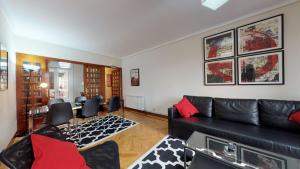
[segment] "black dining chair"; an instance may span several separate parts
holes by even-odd
[[[49,110],[51,106],[52,105],[58,103],[64,103],[64,100],[62,98],[59,98],[55,99],[51,99],[48,101],[48,105],[47,103]]]
[[[79,96],[75,98],[75,105],[80,106],[82,106],[82,108],[84,104],[87,99],[85,96]],[[77,109],[76,112],[76,116],[78,117],[82,117],[82,109]]]
[[[88,99],[84,96],[79,96],[75,98],[75,103],[81,103],[86,101]]]
[[[86,100],[82,108],[82,112],[80,116],[78,116],[78,118],[82,118],[84,119],[89,118],[93,118],[93,120],[95,120],[97,124],[97,127],[99,127],[99,123],[103,123],[103,119],[99,120],[98,118],[99,106],[99,100],[98,100],[94,98],[92,99]]]
[[[111,114],[111,113],[119,110],[121,106],[120,101],[120,97],[116,96],[112,96],[109,101],[108,109],[108,113]]]
[[[108,115],[109,117],[113,115],[110,115],[114,112],[119,111],[121,107],[121,102],[122,100],[122,105],[123,107],[123,100],[119,99],[121,98],[118,96],[112,96],[109,101],[108,108]],[[121,119],[122,123],[124,122],[125,116],[124,112],[124,108],[122,107],[122,118],[119,116],[116,117],[120,119]]]
[[[88,99],[90,100],[86,100],[83,106],[82,111],[81,118],[87,118],[94,117],[98,116],[99,108],[99,100],[95,99]]]
[[[97,95],[92,98],[93,99],[97,99],[99,103],[99,109],[98,110],[99,112],[103,112],[104,110],[103,104],[104,104],[103,96],[101,95]]]
[[[51,125],[58,126],[64,124],[68,124],[68,129],[70,132],[70,122],[69,122],[73,117],[73,112],[71,104],[69,102],[66,102],[62,103],[56,103],[51,105],[47,114],[46,119],[46,124]]]

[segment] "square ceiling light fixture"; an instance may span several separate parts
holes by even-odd
[[[202,5],[208,8],[213,10],[217,10],[218,8],[222,6],[230,0],[201,0]]]

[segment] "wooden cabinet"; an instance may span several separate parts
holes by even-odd
[[[114,68],[112,71],[112,96],[120,96],[118,97],[122,98],[122,72],[121,70],[123,69],[119,68]]]
[[[102,95],[105,99],[105,67],[103,66],[87,64],[85,64],[84,67],[84,92],[87,98],[89,99],[97,95]]]
[[[17,112],[17,127],[18,131],[17,134],[20,135],[27,131],[27,126],[28,126],[26,109],[27,95],[28,99],[27,109],[28,111],[32,108],[36,106],[41,106],[47,104],[47,90],[40,89],[40,84],[46,71],[47,63],[46,58],[40,57],[25,54],[17,53],[16,72],[16,90]],[[39,70],[31,72],[23,67],[27,64],[28,65],[33,65],[40,68]]]

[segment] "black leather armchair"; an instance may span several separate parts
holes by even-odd
[[[93,169],[120,169],[119,157],[118,146],[115,142],[109,141],[86,150],[80,152],[85,159],[87,163],[87,165]],[[31,139],[30,135],[24,138],[20,141],[11,146],[4,150],[2,152],[0,156],[0,160],[8,167],[12,169],[30,169],[34,161],[34,157],[31,143]],[[33,133],[46,136],[65,141],[66,137],[57,127],[53,126],[47,126]]]

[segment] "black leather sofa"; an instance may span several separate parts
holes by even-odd
[[[102,144],[80,152],[86,161],[88,166],[93,169],[120,169],[118,146],[115,142],[109,141]],[[31,137],[27,136],[20,141],[4,150],[1,152],[0,159],[5,165],[11,169],[30,169],[32,165],[34,160],[34,156],[31,141]],[[53,126],[47,126],[35,132],[34,133],[65,141],[66,137],[57,127]]]
[[[168,119],[169,135],[186,140],[191,135],[193,131],[197,131],[218,137],[230,140],[265,150],[299,159],[300,159],[300,125],[294,122],[288,121],[288,116],[292,113],[300,109],[300,101],[268,100],[238,99],[230,99],[190,96],[186,96],[189,100],[200,112],[200,113],[190,118],[182,118],[174,106],[168,109]]]

